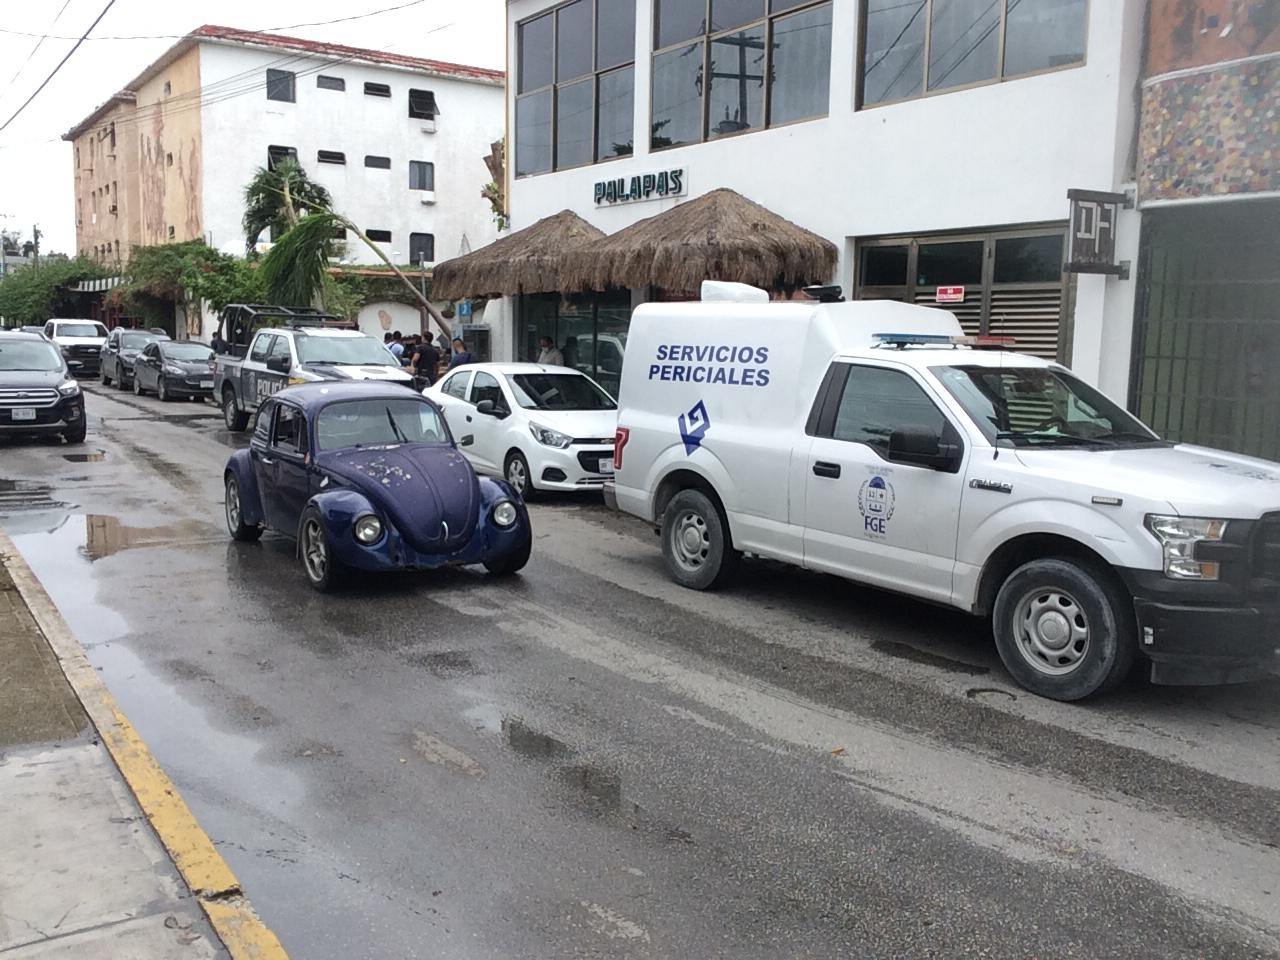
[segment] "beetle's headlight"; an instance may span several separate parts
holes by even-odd
[[[1195,518],[1176,516],[1148,515],[1146,519],[1146,527],[1162,544],[1165,576],[1172,579],[1187,580],[1215,581],[1219,579],[1220,567],[1217,562],[1204,562],[1196,559],[1196,545],[1201,542],[1221,542],[1229,522],[1223,519]]]
[[[496,525],[503,528],[508,528],[512,526],[518,518],[518,511],[515,505],[509,500],[504,499],[498,502],[493,510],[493,519]]]
[[[532,421],[529,425],[530,431],[536,440],[543,445],[559,449],[564,449],[570,446],[572,440],[570,436],[543,426]]]
[[[361,543],[367,545],[373,544],[381,538],[383,531],[383,526],[379,518],[373,515],[363,515],[356,520],[354,527],[354,533],[357,540]]]
[[[80,393],[81,389],[79,383],[72,379],[68,379],[57,385],[57,389],[60,395],[66,397],[74,396]]]

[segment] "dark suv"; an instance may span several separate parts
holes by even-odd
[[[82,443],[86,435],[86,418],[83,395],[79,384],[72,378],[65,360],[56,346],[40,334],[0,331],[0,434],[62,435],[68,443]]]
[[[101,351],[101,381],[104,386],[114,382],[118,389],[123,390],[130,388],[134,375],[134,366],[143,349],[151,342],[169,339],[167,335],[144,330],[125,329],[117,327],[111,331]]]

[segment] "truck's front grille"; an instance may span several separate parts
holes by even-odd
[[[0,388],[0,409],[40,407],[47,407],[55,405],[59,399],[59,395],[56,389],[40,387],[30,388]]]

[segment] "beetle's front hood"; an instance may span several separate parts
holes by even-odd
[[[1060,480],[1076,480],[1096,491],[1107,491],[1118,497],[1167,502],[1180,515],[1251,519],[1280,508],[1280,464],[1208,448],[1186,445],[1132,448],[1117,449],[1018,449],[1017,458],[1035,473]]]
[[[318,466],[366,495],[414,548],[422,552],[445,552],[455,550],[466,544],[474,533],[479,515],[480,493],[478,479],[467,461],[452,447],[432,444],[402,444],[348,449],[319,454]]]

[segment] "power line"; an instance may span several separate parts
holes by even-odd
[[[39,50],[47,37],[42,36],[38,39],[31,51],[10,80],[8,86],[11,89]],[[64,3],[49,26],[55,26],[69,5],[71,0],[64,0]]]
[[[105,16],[117,0],[109,0],[88,28],[46,78],[18,109],[0,126],[0,132],[4,131],[30,104],[49,83],[82,44],[89,34]]]

